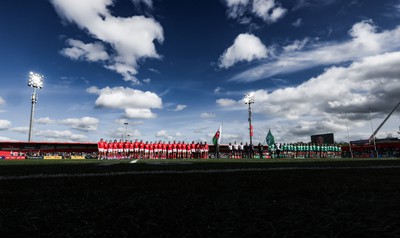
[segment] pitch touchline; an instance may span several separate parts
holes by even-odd
[[[219,173],[251,172],[281,171],[284,170],[337,170],[360,169],[396,169],[400,168],[400,166],[369,166],[367,167],[287,167],[265,168],[253,168],[231,169],[220,169],[198,170],[166,170],[144,171],[122,171],[118,172],[98,173],[83,173],[69,174],[65,173],[57,174],[39,174],[27,175],[5,176],[0,176],[0,180],[19,180],[30,179],[53,178],[70,178],[89,177],[110,176],[133,175],[163,174],[185,174],[202,173],[206,174]]]

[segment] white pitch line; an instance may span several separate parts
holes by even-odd
[[[400,169],[400,166],[367,166],[363,167],[285,167],[263,168],[250,168],[228,169],[212,169],[206,170],[202,169],[194,170],[165,170],[143,171],[122,171],[118,172],[96,173],[85,173],[69,174],[65,173],[57,174],[37,174],[27,175],[5,176],[0,176],[0,181],[15,180],[35,179],[52,178],[68,178],[91,177],[104,177],[111,176],[134,175],[140,175],[163,174],[194,174],[198,173],[203,174],[228,173],[245,172],[257,172],[278,171],[282,171],[289,170],[287,171],[300,170],[339,170],[362,169]]]

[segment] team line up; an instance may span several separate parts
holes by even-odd
[[[209,148],[208,144],[206,142],[202,143],[198,142],[187,143],[179,141],[175,141],[166,143],[165,141],[151,142],[146,141],[146,142],[136,140],[134,141],[130,141],[126,140],[125,143],[121,138],[119,141],[115,140],[106,141],[102,139],[98,143],[98,150],[99,154],[98,159],[168,159],[199,158],[204,159],[208,158]]]

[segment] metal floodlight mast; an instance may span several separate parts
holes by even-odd
[[[30,122],[29,129],[28,142],[31,142],[33,125],[34,119],[34,115],[35,105],[37,102],[37,94],[36,90],[39,89],[41,89],[43,86],[43,82],[44,76],[36,73],[30,72],[29,75],[28,86],[33,88],[33,92],[31,98],[31,107]]]
[[[124,122],[125,128],[125,140],[127,140],[127,128],[128,122]]]
[[[249,133],[250,143],[252,146],[252,125],[251,121],[252,119],[251,104],[253,104],[255,102],[253,94],[247,93],[246,93],[244,98],[245,104],[248,104],[248,109],[249,117],[248,115],[249,127]]]

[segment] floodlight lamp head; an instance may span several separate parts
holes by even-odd
[[[245,104],[250,104],[254,103],[254,94],[252,93],[246,93],[245,95],[244,102],[245,100]]]
[[[30,72],[29,76],[28,85],[29,86],[35,88],[39,88],[40,90],[43,86],[43,77],[44,79],[43,75],[38,74],[36,73]]]

